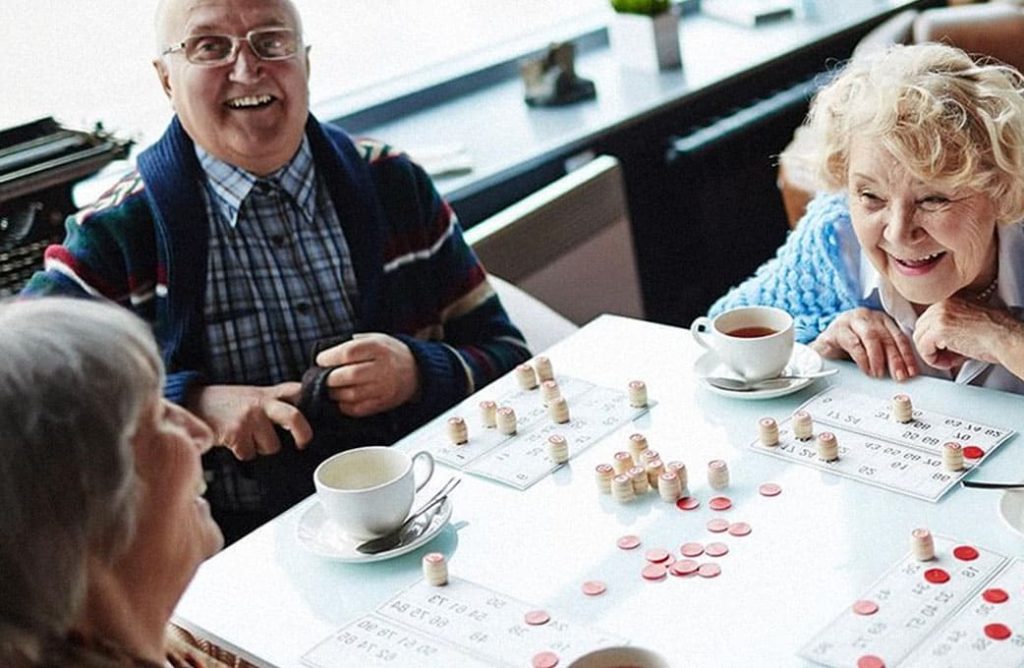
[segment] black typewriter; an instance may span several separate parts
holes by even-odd
[[[127,157],[131,142],[112,138],[99,126],[91,132],[67,129],[51,118],[45,118],[30,123],[0,130],[0,298],[17,293],[28,278],[41,266],[44,248],[63,239],[63,219],[76,209],[72,199],[72,188],[76,182],[92,175],[110,162]]]

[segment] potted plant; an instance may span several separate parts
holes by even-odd
[[[628,66],[637,66],[649,69],[668,70],[680,68],[682,63],[680,54],[678,16],[670,0],[611,0],[611,5],[615,12],[609,26],[609,36],[613,50],[621,63]]]

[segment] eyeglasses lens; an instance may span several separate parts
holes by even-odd
[[[235,43],[238,38],[226,35],[200,35],[187,38],[184,43],[184,52],[188,61],[200,65],[218,65],[233,60],[235,53]],[[277,60],[289,58],[294,55],[297,49],[297,41],[294,31],[285,29],[271,29],[251,32],[245,37],[252,50],[261,60]]]

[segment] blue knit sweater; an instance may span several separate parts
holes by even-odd
[[[709,313],[711,317],[731,308],[748,305],[771,305],[787,311],[794,317],[795,340],[805,343],[812,341],[841,313],[860,306],[867,306],[856,290],[857,266],[849,267],[844,259],[842,240],[852,238],[852,228],[845,196],[826,194],[813,199],[797,227],[778,250],[776,256],[757,269],[754,275],[734,288],[712,305]]]

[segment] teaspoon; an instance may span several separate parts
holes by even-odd
[[[705,381],[717,388],[732,391],[752,391],[778,389],[790,386],[793,381],[818,378],[833,375],[839,371],[834,368],[817,372],[794,375],[785,375],[757,381],[748,381],[736,378],[715,376],[704,377]]]

